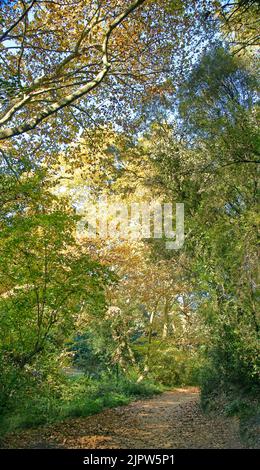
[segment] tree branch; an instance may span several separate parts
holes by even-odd
[[[96,77],[86,84],[73,92],[58,100],[54,103],[48,106],[34,118],[29,121],[16,126],[7,128],[0,131],[0,140],[4,140],[31,130],[35,128],[44,120],[75,101],[92,91],[103,81],[111,66],[108,57],[108,48],[110,36],[115,28],[131,13],[145,2],[145,0],[134,0],[126,10],[117,16],[107,28],[103,42],[101,45],[103,68],[97,73]],[[33,94],[27,94],[17,103],[12,107],[2,119],[0,123],[5,123],[10,120],[17,111],[23,108],[23,106],[31,100]]]
[[[24,10],[22,14],[0,37],[0,42],[4,41],[8,35],[23,19],[28,13],[33,6],[37,1],[38,0],[32,0],[31,4]]]

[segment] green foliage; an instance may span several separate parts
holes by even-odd
[[[150,11],[145,22],[136,15],[119,28],[109,26],[125,3],[117,2],[116,12],[110,2],[101,2],[96,12],[98,20],[86,35],[79,34],[80,26],[85,27],[80,1],[73,16],[65,4],[64,25],[70,24],[78,53],[68,53],[69,44],[60,28],[56,28],[59,51],[43,48],[44,41],[52,41],[53,24],[60,25],[60,6],[53,3],[43,25],[41,16],[30,14],[24,20],[32,25],[15,38],[21,49],[20,53],[3,46],[10,72],[5,67],[0,75],[0,88],[3,101],[2,113],[10,129],[1,129],[1,136],[9,139],[0,145],[0,409],[2,432],[49,423],[72,417],[87,416],[106,408],[125,404],[136,397],[150,396],[170,386],[201,385],[203,407],[208,410],[218,407],[227,414],[239,416],[243,433],[249,436],[259,415],[260,369],[259,338],[257,231],[259,221],[257,168],[260,152],[256,66],[249,57],[234,55],[222,41],[198,57],[187,73],[187,51],[194,48],[181,46],[181,56],[172,62],[172,32],[175,44],[185,44],[186,32],[196,38],[201,26],[198,14],[205,10],[195,2],[148,2]],[[178,253],[165,249],[165,240],[119,240],[116,236],[108,240],[90,240],[76,236],[77,217],[74,210],[83,203],[77,199],[78,188],[91,199],[109,195],[114,202],[120,196],[128,205],[145,199],[185,203],[185,245]],[[136,125],[129,135],[110,120],[119,112],[113,95],[117,90]],[[81,85],[86,85],[85,79],[91,82],[92,98],[82,107],[65,108]],[[174,78],[157,71],[165,68],[160,57],[154,55],[163,48],[171,72],[172,65],[186,77],[171,96]],[[231,16],[239,21],[242,14],[253,21],[256,10],[251,1],[250,10],[237,9]],[[109,115],[109,125],[96,126],[91,115],[101,98],[99,122]],[[106,53],[100,63],[100,54],[105,48],[99,43],[103,34],[107,34],[106,48],[115,72],[111,76]],[[94,82],[93,59],[106,67]],[[249,24],[242,33],[236,22],[234,37],[247,38]],[[143,87],[149,90],[145,100],[135,106],[139,92]],[[37,55],[23,45],[27,34],[30,39]],[[38,133],[10,140],[28,130],[38,129]],[[97,39],[97,47],[87,47],[88,36]],[[66,147],[70,134],[82,138]],[[143,71],[140,70],[140,47],[135,44],[143,46]],[[165,15],[171,22],[171,28],[163,29]],[[44,26],[42,40],[33,32]],[[74,124],[66,124],[70,111],[75,118]],[[156,40],[150,43],[149,28],[153,29]],[[19,22],[6,34],[19,32]],[[14,12],[8,12],[7,23],[12,22]],[[53,112],[59,108],[62,113],[55,117]],[[125,83],[131,85],[124,94]],[[20,92],[22,85],[28,96]],[[158,113],[165,118],[155,120]],[[73,371],[66,375],[66,366]],[[58,143],[52,142],[58,133]],[[105,76],[104,86],[98,87]],[[157,78],[152,77],[154,66]],[[107,23],[107,33],[102,28]]]
[[[109,329],[103,328],[103,324],[107,323],[103,320],[102,322],[95,321],[88,329],[86,333],[79,335],[75,338],[72,341],[68,346],[73,354],[73,364],[80,369],[84,371],[86,375],[95,378],[97,378],[109,370],[114,369],[112,341]]]
[[[257,165],[259,161],[259,131],[256,118],[258,113],[257,92],[257,80],[250,63],[230,54],[228,50],[222,48],[214,48],[196,64],[188,79],[179,90],[179,125],[157,126],[151,134],[154,160],[164,184],[169,190],[173,200],[182,200],[185,204],[186,239],[184,249],[190,262],[185,273],[193,287],[193,303],[204,325],[205,360],[198,377],[202,388],[202,403],[205,408],[228,406],[241,417],[245,412],[243,401],[247,396],[258,398],[260,387],[260,372],[259,337],[260,319],[257,305],[259,301],[257,255],[257,227],[259,220],[257,200],[258,190]]]
[[[59,374],[54,382],[53,377],[49,377],[49,382],[44,381],[40,383],[34,382],[34,388],[27,382],[16,396],[16,405],[6,411],[1,417],[0,435],[15,429],[21,429],[45,424],[49,424],[69,418],[92,415],[101,411],[106,408],[110,408],[126,404],[137,397],[148,397],[161,392],[163,388],[151,382],[144,382],[140,384],[128,379],[122,377],[118,380],[116,377],[105,375],[97,380],[91,379],[85,376],[77,377],[66,377],[62,374]]]
[[[15,402],[16,392],[21,389],[32,389],[37,377],[46,378],[59,358],[61,366],[66,359],[64,344],[77,330],[82,324],[86,325],[90,318],[102,315],[106,305],[104,289],[112,280],[109,269],[90,257],[79,244],[75,238],[75,225],[78,219],[65,201],[54,196],[52,186],[45,171],[36,169],[32,173],[30,162],[25,166],[25,157],[14,173],[9,173],[4,160],[0,173],[0,184],[6,187],[6,191],[1,193],[0,232],[0,351],[1,363],[0,408],[9,407]]]
[[[189,348],[177,348],[176,346],[166,343],[162,348],[154,349],[154,352],[151,357],[151,363],[152,375],[155,380],[167,386],[198,385],[199,383],[200,372],[204,362],[204,358],[200,351],[193,347]]]

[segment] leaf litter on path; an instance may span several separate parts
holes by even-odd
[[[111,449],[115,448],[128,449],[140,448],[144,449],[163,448],[167,449],[174,448],[243,448],[239,435],[239,424],[237,419],[214,415],[204,414],[200,407],[199,400],[199,390],[194,387],[187,387],[166,392],[153,398],[135,401],[125,406],[109,409],[92,416],[68,420],[51,425],[12,433],[7,436],[2,444],[6,448],[66,448]]]

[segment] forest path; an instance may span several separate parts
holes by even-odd
[[[148,399],[135,401],[125,406],[106,410],[98,414],[83,418],[72,419],[53,425],[11,434],[7,439],[5,447],[54,448],[121,448],[125,449],[138,448],[146,449],[159,448],[243,448],[238,432],[238,422],[234,419],[218,416],[204,415],[199,406],[199,390],[193,387],[189,387],[165,392],[158,396]]]

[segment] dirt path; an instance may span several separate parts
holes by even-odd
[[[123,448],[127,449],[136,448],[225,448],[242,448],[238,433],[238,424],[235,420],[223,417],[203,415],[199,405],[199,393],[197,389],[191,388],[173,390],[151,399],[137,401],[125,406],[107,410],[96,415],[85,418],[71,419],[61,423],[9,435],[5,442],[5,447],[56,448]]]

